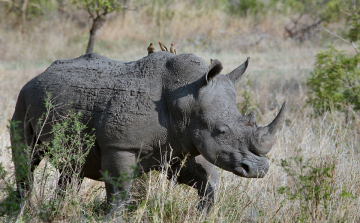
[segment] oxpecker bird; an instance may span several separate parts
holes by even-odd
[[[148,54],[150,54],[154,52],[154,48],[153,43],[150,43],[149,47],[147,48]]]
[[[171,43],[170,52],[174,54],[176,54],[176,51],[174,47],[173,43]]]
[[[162,51],[168,51],[167,47],[164,45],[159,41],[160,42],[158,42]]]

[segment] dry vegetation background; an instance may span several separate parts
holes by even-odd
[[[59,213],[51,217],[40,215],[44,212],[41,199],[34,198],[17,221],[53,221],[76,222],[83,221],[94,222],[104,220],[134,222],[285,222],[304,221],[327,222],[360,222],[360,153],[359,122],[356,118],[345,125],[344,116],[340,113],[328,113],[320,117],[313,117],[312,107],[304,106],[307,98],[306,78],[312,70],[316,53],[330,42],[345,49],[349,48],[336,39],[318,31],[317,37],[301,43],[285,37],[284,28],[290,19],[271,12],[261,19],[250,17],[235,17],[220,9],[212,9],[204,3],[199,5],[177,1],[167,6],[173,13],[170,19],[160,5],[145,5],[136,11],[114,14],[101,30],[95,46],[95,52],[116,60],[127,61],[137,60],[147,55],[146,49],[150,42],[163,41],[168,47],[172,41],[175,45],[178,53],[193,53],[207,61],[216,58],[223,62],[225,74],[243,62],[248,55],[252,58],[246,76],[237,87],[239,104],[244,100],[242,95],[245,90],[250,92],[257,119],[258,125],[266,125],[274,118],[283,101],[287,102],[287,117],[282,129],[277,135],[277,140],[272,150],[268,155],[270,162],[270,170],[264,179],[247,179],[238,177],[228,172],[220,170],[221,177],[215,205],[208,214],[198,212],[196,208],[198,197],[192,188],[175,184],[162,175],[151,173],[135,181],[131,196],[136,204],[133,208],[121,207],[115,212],[121,216],[108,216],[101,210],[105,197],[105,189],[102,183],[89,180],[85,180],[72,208],[63,207]],[[54,60],[78,57],[84,53],[88,36],[87,14],[69,6],[73,13],[63,14],[55,13],[47,15],[43,18],[29,21],[23,33],[13,26],[12,21],[2,18],[0,27],[0,161],[9,173],[7,180],[13,182],[13,166],[11,159],[9,136],[6,126],[11,118],[19,91],[25,83],[46,69]],[[334,167],[329,173],[329,178],[313,178],[314,185],[322,179],[326,179],[325,188],[329,189],[328,206],[324,206],[322,198],[305,200],[304,191],[292,199],[278,191],[286,185],[294,192],[303,182],[299,176],[303,173],[300,166],[291,161],[290,157],[301,157],[305,160],[309,160],[311,166],[318,168],[330,166]],[[290,168],[297,174],[290,176],[281,166],[282,160],[290,161]],[[343,23],[340,21],[329,28],[337,29]],[[43,161],[37,171],[38,175],[47,162]],[[247,76],[252,80],[253,85],[246,85]],[[47,185],[54,184],[56,179],[51,179]],[[6,182],[0,181],[0,187],[4,187]],[[3,199],[7,194],[0,194]],[[10,220],[6,215],[3,220]],[[159,50],[157,43],[154,49]]]

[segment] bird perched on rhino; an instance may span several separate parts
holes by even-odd
[[[150,44],[147,49],[148,53],[149,54],[150,54],[154,52],[154,48],[153,43],[150,43]]]
[[[176,54],[176,51],[174,47],[173,43],[171,43],[170,52],[174,54]]]
[[[162,43],[159,41],[158,42],[162,51],[168,51],[167,47]]]

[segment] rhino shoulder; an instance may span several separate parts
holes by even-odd
[[[187,54],[180,54],[168,59],[166,66],[168,70],[170,70],[172,75],[182,79],[182,78],[186,79],[190,81],[191,80],[197,79],[199,78],[208,71],[209,67],[209,66],[202,58],[195,55],[196,54],[189,53],[185,53]]]

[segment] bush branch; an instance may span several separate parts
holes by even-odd
[[[349,44],[352,45],[357,54],[359,54],[359,53],[358,49],[354,43],[355,42],[351,42],[336,34],[332,32],[331,31],[324,28],[320,26],[318,26],[320,30],[322,30],[336,37]]]

